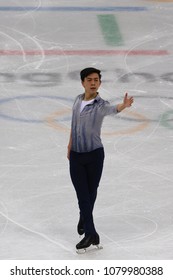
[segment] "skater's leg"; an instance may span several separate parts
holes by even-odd
[[[90,201],[90,197],[88,185],[86,170],[85,163],[86,158],[78,155],[80,154],[73,152],[71,152],[70,157],[70,173],[73,184],[77,195],[80,212],[81,212],[84,219],[84,223],[85,233],[86,235],[95,234],[96,232],[93,221],[92,210],[92,205]]]
[[[80,211],[79,217],[79,221],[77,227],[77,231],[79,235],[83,235],[85,233],[84,226],[84,219],[82,214]]]
[[[92,161],[87,166],[87,177],[89,188],[90,200],[92,208],[93,211],[95,201],[97,196],[97,191],[101,177],[103,168],[104,158],[104,149],[101,148],[94,151],[93,150]]]
[[[86,166],[87,174],[87,181],[88,183],[90,200],[92,212],[93,212],[94,204],[96,199],[97,193],[97,188],[98,188],[102,173],[104,160],[104,150],[102,149],[98,149],[90,153],[90,157],[88,162]],[[88,247],[92,244],[94,245],[98,245],[100,241],[99,235],[96,232],[95,234],[89,235],[84,237],[76,246],[77,249],[87,248]]]

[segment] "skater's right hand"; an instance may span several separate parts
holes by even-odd
[[[68,147],[67,156],[68,161],[70,158],[70,149]]]

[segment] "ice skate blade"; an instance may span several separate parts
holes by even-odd
[[[88,252],[96,250],[100,250],[103,249],[103,245],[102,247],[99,243],[98,245],[92,245],[86,248],[81,249],[77,249],[76,252],[78,254],[84,254]]]

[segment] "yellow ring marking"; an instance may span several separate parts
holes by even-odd
[[[127,129],[123,130],[108,132],[103,132],[103,135],[109,136],[116,135],[124,135],[133,134],[142,130],[146,128],[149,124],[149,119],[148,119],[144,116],[143,115],[136,112],[125,111],[124,113],[131,116],[135,117],[138,121],[138,119],[142,121],[143,122],[137,125],[132,128]],[[61,116],[71,111],[71,109],[64,109],[53,113],[45,119],[45,122],[50,126],[53,128],[62,132],[69,132],[70,128],[65,127],[64,125],[59,123],[55,121],[55,119],[57,116]]]
[[[148,119],[144,116],[136,112],[125,111],[124,113],[128,114],[126,115],[130,115],[132,116],[137,118],[135,119],[138,119],[142,121],[143,121],[143,122],[132,128],[118,131],[110,132],[103,132],[104,135],[121,135],[132,134],[140,131],[146,128],[149,124],[149,119]]]

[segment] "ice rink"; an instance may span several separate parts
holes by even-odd
[[[128,260],[132,259],[147,260],[173,260],[173,87],[173,1],[113,0],[34,0],[1,0],[0,5],[0,174],[0,260],[7,260],[114,260]],[[106,117],[102,129],[102,137],[106,155],[103,175],[100,184],[94,214],[96,227],[104,250],[92,251],[79,256],[75,251],[75,246],[80,240],[76,230],[78,219],[78,207],[76,197],[69,174],[69,164],[66,156],[69,137],[72,104],[76,96],[83,92],[79,77],[80,70],[90,66],[101,69],[103,77],[100,92],[101,97],[108,100],[113,104],[121,102],[125,92],[134,96],[134,105],[117,116]]]

